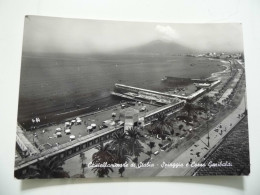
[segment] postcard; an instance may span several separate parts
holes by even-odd
[[[24,20],[23,44],[21,62],[20,85],[16,135],[16,149],[14,174],[17,179],[50,178],[77,178],[186,176],[231,175],[249,175],[250,169],[247,106],[242,24],[236,23],[168,23],[134,22],[59,18],[27,15]]]

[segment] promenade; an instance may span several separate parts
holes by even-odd
[[[208,134],[205,135],[198,141],[189,148],[177,158],[171,162],[171,164],[178,163],[184,163],[184,167],[182,168],[166,168],[161,171],[156,175],[159,176],[173,176],[171,175],[178,176],[190,175],[194,172],[192,171],[197,168],[196,163],[198,165],[203,160],[204,156],[218,145],[222,140],[243,117],[239,116],[240,115],[244,112],[246,107],[245,102],[245,98],[243,98],[241,102],[237,108],[227,117],[220,123],[209,131],[209,141],[210,145],[211,146],[207,147],[208,139]],[[190,165],[186,166],[186,164],[187,163]],[[189,163],[192,158],[192,160],[190,164]],[[215,162],[213,163],[217,163],[219,162]],[[221,124],[221,129],[220,127]],[[223,161],[225,160],[224,158]]]
[[[246,105],[244,96],[240,103],[236,109],[217,125],[209,131],[209,138],[210,147],[207,146],[208,140],[208,134],[206,134],[193,144],[191,146],[187,144],[187,145],[182,148],[175,149],[168,152],[164,151],[160,151],[160,154],[152,159],[149,163],[155,165],[152,168],[148,167],[137,169],[139,168],[131,168],[126,170],[125,177],[136,177],[159,176],[185,176],[192,175],[193,171],[198,167],[190,167],[193,165],[200,163],[209,152],[215,148],[232,129],[243,117],[238,115],[245,111]],[[176,168],[176,165],[180,165],[180,166]],[[180,167],[182,163],[184,166]],[[163,163],[165,166],[162,167]]]

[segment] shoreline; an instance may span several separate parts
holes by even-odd
[[[216,77],[220,74],[226,73],[227,72],[229,67],[228,67],[227,63],[229,63],[229,62],[222,60],[218,60],[222,63],[223,63],[221,66],[225,67],[225,70],[217,72],[211,73],[211,76],[205,79],[212,79]]]

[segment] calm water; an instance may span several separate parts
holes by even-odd
[[[34,116],[41,116],[49,114],[65,112],[77,107],[83,108],[87,107],[84,112],[90,111],[117,103],[119,101],[111,97],[110,93],[113,89],[115,83],[121,83],[134,86],[157,90],[162,89],[161,79],[165,76],[172,76],[190,78],[204,78],[209,76],[214,72],[222,70],[221,62],[204,58],[198,58],[178,56],[132,55],[113,55],[109,56],[99,56],[80,58],[57,58],[35,57],[22,57],[19,104],[18,121],[23,122]]]

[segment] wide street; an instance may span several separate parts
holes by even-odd
[[[238,115],[244,112],[246,107],[245,98],[243,98],[238,106],[235,110],[216,126],[210,130],[209,134],[210,140],[209,138],[210,147],[207,146],[208,140],[208,134],[206,134],[200,139],[196,142],[190,146],[187,146],[187,149],[181,153],[181,149],[175,149],[168,152],[161,151],[159,155],[155,157],[151,160],[151,164],[155,164],[153,168],[145,168],[139,169],[137,168],[127,169],[125,175],[127,177],[135,177],[142,176],[140,177],[153,176],[182,176],[191,174],[194,168],[189,165],[189,161],[192,164],[200,162],[207,153],[216,145],[221,142],[224,136],[243,118]],[[167,164],[171,164],[173,167],[163,168],[161,166],[164,162]],[[179,164],[183,164],[183,167],[174,168],[173,166]]]

